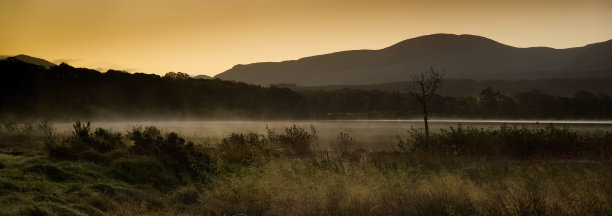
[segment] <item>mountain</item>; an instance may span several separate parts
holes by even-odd
[[[612,63],[612,40],[604,42],[595,44],[587,45],[582,53],[572,60],[567,67],[568,69],[579,70],[610,70]]]
[[[12,56],[0,56],[0,59],[14,58],[20,61],[28,63],[38,65],[47,68],[47,69],[57,65],[43,59],[33,57],[26,55],[20,54],[22,55]]]
[[[471,35],[435,34],[409,39],[380,50],[356,50],[339,52],[280,62],[266,62],[235,66],[228,70],[215,76],[217,78],[265,85],[283,83],[290,83],[304,86],[325,85],[354,85],[392,82],[410,79],[411,74],[428,70],[431,66],[446,71],[446,78],[467,79],[515,79],[514,75],[521,75],[521,79],[530,79],[530,73],[540,74],[538,78],[576,77],[612,76],[612,62],[610,56],[612,40],[582,47],[563,49],[556,49],[544,47],[519,48],[506,45],[484,37]]]

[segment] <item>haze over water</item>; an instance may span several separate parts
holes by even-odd
[[[347,133],[361,145],[371,150],[392,150],[397,143],[397,136],[404,138],[409,137],[407,132],[410,128],[423,129],[423,120],[286,120],[282,121],[135,121],[93,122],[91,128],[106,128],[122,133],[126,133],[134,127],[143,126],[155,126],[166,132],[176,132],[197,144],[210,144],[221,139],[232,132],[241,132],[245,133],[252,132],[265,134],[268,127],[278,133],[282,133],[284,129],[295,125],[310,131],[311,126],[315,128],[319,137],[319,143],[324,148],[334,141],[340,132]],[[463,127],[469,126],[477,128],[498,128],[504,124],[511,126],[542,127],[552,124],[558,127],[567,126],[579,132],[589,132],[597,130],[612,130],[612,121],[564,120],[560,121],[546,120],[483,120],[435,119],[430,121],[431,132],[437,132],[441,129],[447,129],[451,126],[456,127],[460,122]],[[53,124],[59,133],[70,133],[73,123],[63,122]]]

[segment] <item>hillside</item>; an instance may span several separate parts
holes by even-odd
[[[243,65],[238,65],[214,77],[220,79],[241,81],[249,83],[266,85],[280,83],[289,83],[306,86],[322,85],[363,84],[370,84],[408,80],[413,73],[425,70],[432,66],[446,71],[446,78],[469,79],[515,79],[513,75],[520,75],[522,79],[530,79],[530,73],[534,73],[534,78],[591,77],[612,76],[612,62],[607,60],[611,53],[612,41],[588,45],[584,47],[561,49],[556,49],[543,47],[519,48],[505,45],[487,38],[471,35],[433,34],[406,40],[389,47],[378,50],[353,50],[302,58],[297,60],[278,62],[266,62]]]
[[[54,66],[56,66],[56,64],[55,64],[43,59],[37,58],[31,56],[20,54],[22,55],[12,56],[0,56],[0,59],[3,59],[14,58],[20,61],[36,65],[42,66],[48,69]]]

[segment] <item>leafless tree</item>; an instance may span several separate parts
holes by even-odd
[[[422,104],[424,117],[424,121],[426,137],[429,138],[428,116],[428,112],[427,105],[430,100],[434,95],[437,90],[441,87],[443,76],[444,78],[444,72],[440,72],[435,70],[431,66],[430,71],[417,73],[412,76],[412,79],[415,84],[411,90],[411,94]]]

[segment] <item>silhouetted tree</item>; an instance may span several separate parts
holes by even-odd
[[[479,105],[480,114],[487,117],[508,117],[508,114],[512,112],[515,106],[515,102],[510,98],[501,94],[500,92],[494,91],[491,87],[487,87],[487,88],[481,91],[479,98],[480,106]]]
[[[436,71],[432,66],[429,72],[420,72],[413,75],[412,78],[413,82],[416,84],[410,93],[420,102],[423,108],[424,121],[426,137],[429,137],[428,117],[428,113],[427,104],[441,86],[444,73]]]
[[[162,77],[167,79],[184,80],[192,78],[188,75],[188,74],[180,72],[168,72]]]
[[[493,112],[497,105],[497,96],[501,93],[493,91],[492,87],[488,87],[482,91],[481,92],[479,99],[480,99],[480,105],[482,109],[482,111],[488,114]]]

